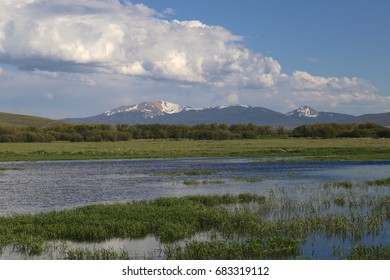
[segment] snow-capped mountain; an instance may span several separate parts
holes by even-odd
[[[105,112],[104,114],[107,116],[112,116],[116,114],[132,112],[143,114],[144,119],[148,119],[167,114],[171,115],[172,114],[176,114],[181,112],[196,111],[200,111],[212,109],[223,109],[231,107],[236,107],[249,108],[252,106],[246,105],[223,105],[215,107],[199,107],[181,106],[181,105],[165,101],[159,101],[155,102],[143,102],[138,104],[127,106],[121,106]]]
[[[188,108],[181,106],[177,104],[165,101],[159,101],[155,102],[145,102],[129,106],[122,106],[105,112],[104,114],[107,116],[111,116],[115,114],[129,112],[138,112],[143,113],[145,118],[153,118],[156,116],[166,114],[171,114],[178,113]]]
[[[320,112],[306,105],[295,110],[285,114],[261,107],[256,107],[248,105],[234,105],[211,107],[202,107],[198,108],[181,105],[165,101],[159,101],[155,102],[144,102],[128,106],[122,106],[105,112],[99,115],[85,118],[70,118],[65,120],[82,123],[131,124],[186,124],[188,125],[218,123],[234,124],[241,123],[251,123],[263,126],[268,125],[276,127],[281,126],[291,128],[304,124],[325,123],[353,123],[359,119],[355,116],[344,114],[329,112]],[[363,120],[369,121],[369,116]]]
[[[165,101],[159,101],[155,102],[144,102],[128,106],[121,106],[99,115],[86,118],[79,118],[65,119],[69,121],[88,123],[133,124],[150,124],[154,123],[169,124],[192,124],[190,125],[205,123],[225,123],[229,124],[240,123],[252,123],[260,125],[280,125],[287,124],[291,126],[295,125],[296,121],[283,114],[261,107],[253,107],[249,105],[225,105],[214,107],[195,107],[185,106]]]
[[[352,123],[355,116],[354,116],[346,114],[329,112],[319,112],[312,108],[306,105],[288,113],[285,115],[298,120],[302,123],[315,123],[338,122],[343,122],[351,120]]]
[[[304,106],[299,108],[286,114],[287,116],[296,117],[301,117],[316,118],[319,116],[319,112],[318,112],[312,108],[306,105]]]

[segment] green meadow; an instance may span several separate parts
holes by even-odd
[[[279,157],[298,157],[284,160],[361,160],[390,159],[390,138],[384,138],[377,139],[367,138],[314,139],[302,138],[289,138],[287,139],[258,139],[209,141],[205,140],[133,140],[118,142],[82,142],[20,143],[0,143],[0,161],[25,161],[48,160],[75,160],[98,159],[123,159],[146,158],[172,158],[195,157],[260,157],[264,156]]]

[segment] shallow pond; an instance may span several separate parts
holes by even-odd
[[[0,215],[6,215],[56,210],[97,203],[109,203],[174,196],[181,196],[193,194],[218,194],[229,193],[236,194],[246,192],[263,194],[265,187],[283,187],[292,188],[304,185],[317,185],[324,182],[351,180],[369,180],[388,177],[390,173],[390,161],[285,162],[263,162],[248,158],[192,158],[190,159],[118,160],[65,161],[30,162],[0,163],[0,168],[4,169],[0,174]],[[182,184],[190,180],[221,180],[220,184]],[[195,176],[183,174],[191,170],[202,170],[213,171],[212,174]],[[235,178],[257,178],[263,180],[254,184]]]
[[[78,206],[101,203],[110,203],[166,197],[202,194],[226,194],[254,193],[268,197],[273,196],[280,204],[278,210],[265,219],[287,219],[293,216],[294,212],[285,211],[284,205],[302,203],[302,209],[310,202],[319,212],[324,211],[336,213],[347,210],[334,204],[335,199],[346,195],[357,203],[366,195],[368,201],[377,197],[390,195],[390,187],[366,187],[354,188],[353,192],[345,188],[324,188],[324,184],[330,182],[350,181],[357,185],[361,182],[383,178],[390,176],[390,161],[281,162],[258,158],[193,158],[187,159],[108,160],[25,162],[0,163],[0,215],[5,216],[73,208]],[[67,242],[46,242],[47,251],[44,255],[26,258],[61,258],[61,250],[76,248],[103,248],[126,249],[134,258],[159,258],[164,245],[152,236],[142,240],[111,239],[103,243],[94,244]],[[350,246],[352,240],[342,240],[338,237],[331,238],[321,235],[310,236],[302,248],[303,256],[311,258],[333,258],[337,250],[344,252],[344,247]],[[374,238],[367,234],[360,243],[390,245],[389,231],[390,227],[389,222],[385,222],[381,233]],[[7,245],[3,250],[2,259],[25,258],[14,251],[12,245]],[[367,207],[353,208],[351,201],[349,210],[364,215]],[[197,240],[206,238],[199,235],[191,239]]]

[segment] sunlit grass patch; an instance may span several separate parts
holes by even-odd
[[[151,158],[209,157],[251,157],[255,158],[274,157],[302,157],[288,160],[351,160],[390,159],[390,139],[366,139],[362,138],[350,139],[346,138],[340,139],[307,139],[303,138],[295,139],[259,139],[215,141],[191,140],[172,141],[168,140],[135,140],[112,142],[80,142],[76,143],[64,142],[57,142],[45,143],[44,147],[41,143],[3,143],[0,147],[0,161],[10,161],[63,160],[108,159]]]

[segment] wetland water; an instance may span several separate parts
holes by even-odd
[[[277,196],[281,204],[293,201],[311,201],[321,203],[321,199],[327,195],[330,202],[341,195],[355,196],[356,201],[363,195],[380,196],[390,196],[390,187],[359,187],[353,194],[345,188],[336,188],[331,194],[327,193],[324,184],[332,182],[350,181],[357,185],[361,182],[389,177],[390,171],[390,161],[281,162],[265,158],[192,158],[188,159],[105,160],[28,162],[0,163],[0,216],[7,216],[18,214],[31,214],[55,210],[69,209],[83,205],[122,202],[155,198],[204,194],[229,194],[252,193],[265,196]],[[315,258],[331,258],[336,245],[340,251],[349,244],[334,237],[320,235],[310,236],[303,248],[304,255]],[[115,248],[135,248],[135,255],[148,255],[151,251],[154,258],[161,249],[161,245],[156,238],[150,236],[143,240],[132,241],[119,239],[110,240],[100,244],[93,244],[94,248],[107,246]],[[390,246],[388,220],[374,242]],[[14,255],[9,244],[1,258],[20,258],[18,254]],[[270,218],[275,219],[293,214],[281,211]],[[69,242],[66,247],[81,247],[90,245]],[[370,235],[362,239],[362,243],[371,244],[373,239]],[[326,211],[345,211],[338,207],[331,207]],[[356,210],[364,215],[365,207]],[[196,175],[187,172],[196,170]],[[334,244],[328,247],[323,244]],[[317,246],[322,246],[320,251]]]

